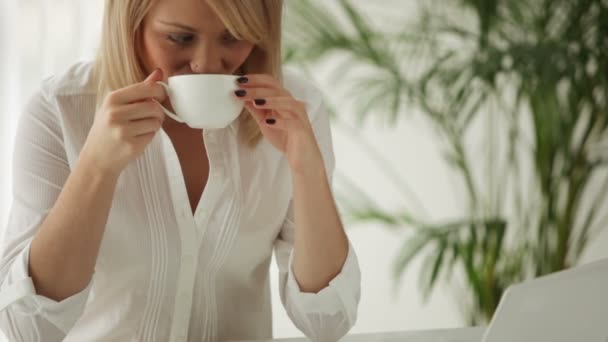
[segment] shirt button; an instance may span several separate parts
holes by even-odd
[[[216,170],[211,170],[210,175],[209,179],[210,178],[217,178],[221,176],[221,174],[218,170],[214,169]]]
[[[207,138],[208,142],[215,143],[217,142],[217,136],[213,133],[209,133],[207,136]]]

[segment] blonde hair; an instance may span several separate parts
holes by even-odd
[[[155,0],[106,0],[103,21],[101,43],[95,64],[95,73],[98,87],[97,98],[98,107],[109,92],[143,81],[146,77],[137,52],[139,31],[145,17],[152,7]],[[199,0],[208,2],[233,36],[255,44],[254,49],[239,70],[240,73],[262,73],[271,75],[282,82],[281,61],[281,33],[283,0]],[[241,138],[251,146],[255,146],[261,138],[261,133],[254,119],[245,109],[239,117]]]

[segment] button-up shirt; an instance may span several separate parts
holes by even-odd
[[[346,333],[355,322],[360,294],[360,273],[356,256],[351,245],[341,272],[319,293],[305,293],[301,291],[292,271],[292,253],[296,228],[294,222],[292,176],[285,157],[264,139],[254,148],[238,139],[239,120],[224,129],[204,131],[202,135],[209,159],[209,179],[193,216],[177,154],[167,134],[161,129],[141,156],[128,165],[119,177],[93,276],[87,287],[80,292],[59,302],[38,294],[28,272],[28,259],[31,241],[53,205],[77,160],[94,120],[96,109],[96,89],[91,62],[76,64],[63,74],[46,79],[37,93],[33,95],[20,118],[15,144],[13,171],[13,199],[0,257],[0,326],[11,341],[221,341],[245,339],[267,339],[272,337],[272,322],[269,267],[274,251],[279,271],[280,297],[289,317],[300,330],[314,341],[335,341]],[[286,71],[283,84],[294,96],[307,104],[308,114],[330,178],[334,168],[334,159],[328,115],[319,92],[312,84]]]

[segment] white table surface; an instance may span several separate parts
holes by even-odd
[[[461,329],[451,329],[428,331],[411,331],[368,334],[355,334],[349,335],[340,340],[340,342],[481,342],[482,336],[484,332],[485,328],[463,328]],[[260,341],[255,342],[306,342],[311,340],[303,338],[292,338],[290,339],[279,339]],[[240,341],[243,342],[253,342],[255,341]]]

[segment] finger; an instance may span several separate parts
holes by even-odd
[[[283,119],[279,117],[276,117],[272,115],[270,115],[264,120],[263,124],[270,128],[275,129],[285,130],[289,130],[289,127],[292,126],[293,120],[290,124],[290,121],[288,120]]]
[[[165,116],[160,104],[154,101],[148,100],[150,101],[145,101],[124,105],[118,108],[115,112],[116,119],[122,122],[144,119],[149,118],[156,118],[160,120],[164,120]]]
[[[144,81],[115,91],[109,94],[107,98],[110,104],[119,105],[137,102],[152,98],[162,103],[166,98],[167,95],[165,89],[160,85],[155,83],[163,79],[162,70],[157,69]]]
[[[254,100],[253,104],[255,108],[261,109],[272,110],[287,118],[304,118],[306,115],[306,107],[305,103],[297,100],[291,97],[270,97],[272,98],[258,99]]]
[[[133,140],[137,143],[135,144],[147,145],[151,142],[157,133],[158,131],[154,132],[153,132],[140,135],[133,138]]]
[[[263,88],[255,87],[257,88],[239,89],[234,92],[234,96],[239,100],[244,101],[252,101],[256,99],[266,98],[273,97],[282,97],[286,96],[285,92],[278,90],[280,89],[267,88]]]
[[[158,68],[157,67],[143,82],[143,83],[152,84],[154,84],[159,81],[163,80],[163,73],[162,69]]]
[[[268,118],[270,117],[279,118],[285,120],[292,120],[296,119],[296,118],[295,114],[290,113],[286,111],[278,112],[274,110],[270,109],[268,109],[260,108],[260,106],[256,106],[254,102],[248,102],[245,106],[249,106],[258,113],[259,113],[260,119],[263,121]]]
[[[283,120],[278,117],[277,113],[273,113],[272,111],[262,110],[255,107],[252,103],[247,103],[245,106],[254,118],[258,125],[262,128],[266,127],[270,128],[281,129],[285,130],[288,128],[287,124],[287,120]]]
[[[144,119],[140,120],[132,121],[127,124],[126,129],[127,134],[132,137],[136,137],[150,133],[154,133],[158,131],[162,126],[162,121],[156,118],[151,119]]]
[[[268,114],[266,111],[259,109],[255,108],[252,103],[248,102],[246,104],[245,102],[245,107],[256,121],[258,125],[262,125]]]
[[[277,80],[273,77],[269,75],[263,74],[250,74],[241,77],[237,79],[237,83],[238,83],[240,87],[247,88],[257,87],[276,88],[283,89],[283,85]]]

